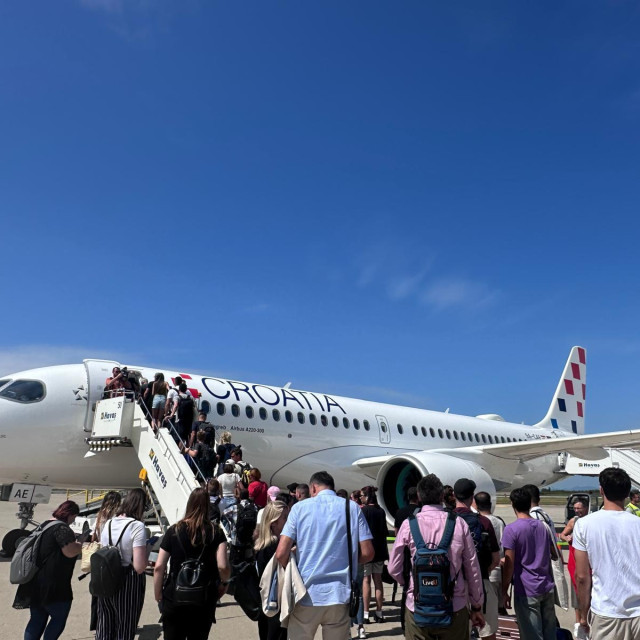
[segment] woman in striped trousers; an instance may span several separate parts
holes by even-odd
[[[135,635],[144,601],[146,578],[144,573],[148,560],[148,551],[143,517],[145,508],[146,496],[142,489],[133,489],[123,500],[119,515],[105,523],[101,535],[101,546],[113,545],[122,535],[119,547],[125,574],[123,585],[116,594],[108,598],[99,598],[96,632],[96,640],[133,640]]]

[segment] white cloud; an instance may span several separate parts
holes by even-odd
[[[456,307],[477,309],[488,306],[497,298],[499,292],[491,290],[486,284],[461,278],[441,278],[432,282],[421,295],[421,301],[438,311],[444,310]]]
[[[387,294],[391,300],[400,300],[409,297],[416,293],[420,286],[428,271],[428,268],[425,268],[413,275],[407,275],[389,278],[390,279],[387,285]]]

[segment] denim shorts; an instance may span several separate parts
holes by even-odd
[[[164,395],[155,395],[153,398],[152,405],[152,409],[159,409],[164,407],[166,400],[166,396]]]

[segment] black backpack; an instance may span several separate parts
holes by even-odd
[[[113,546],[111,530],[112,521],[109,521],[108,527],[109,535],[109,545],[102,547],[93,553],[90,560],[91,568],[89,590],[92,595],[101,598],[109,598],[116,594],[122,586],[125,574],[125,567],[122,566],[122,559],[119,546],[126,530],[135,520],[131,519],[124,527],[115,545]]]
[[[216,459],[216,455],[213,449],[205,443],[198,443],[197,447],[199,450],[201,455],[196,462],[200,470],[206,479],[212,478]]]
[[[451,544],[455,527],[456,516],[455,512],[449,512],[442,538],[437,547],[432,544],[427,546],[420,531],[418,522],[414,514],[409,516],[410,529],[416,549],[412,561],[414,596],[414,615],[416,624],[420,627],[447,627],[452,624],[453,608],[453,593],[456,580],[451,577],[451,566],[448,554],[448,550]]]
[[[205,442],[208,446],[212,447],[215,443],[215,427],[208,423],[203,423],[207,426],[202,427],[205,434]]]
[[[192,397],[187,394],[184,395],[180,393],[178,397],[177,416],[180,423],[184,425],[186,424],[190,426],[193,424],[194,418],[194,406]]]
[[[479,563],[482,571],[487,572],[488,568],[491,564],[492,556],[490,545],[489,533],[485,530],[480,521],[479,515],[473,512],[457,513],[468,525],[474,544]]]
[[[237,508],[236,529],[236,545],[251,545],[253,541],[253,534],[257,525],[257,509],[251,502],[246,502],[243,504],[238,504]]]
[[[176,529],[175,535],[179,545],[183,552],[186,559],[182,563],[175,579],[173,602],[176,606],[205,606],[207,603],[207,598],[211,584],[211,575],[202,559],[204,553],[209,543],[205,543],[197,559],[189,558],[184,546],[181,540],[179,531]]]

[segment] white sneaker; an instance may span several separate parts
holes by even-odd
[[[363,626],[360,626],[358,632],[358,638],[361,639],[366,639],[367,637],[367,635]]]

